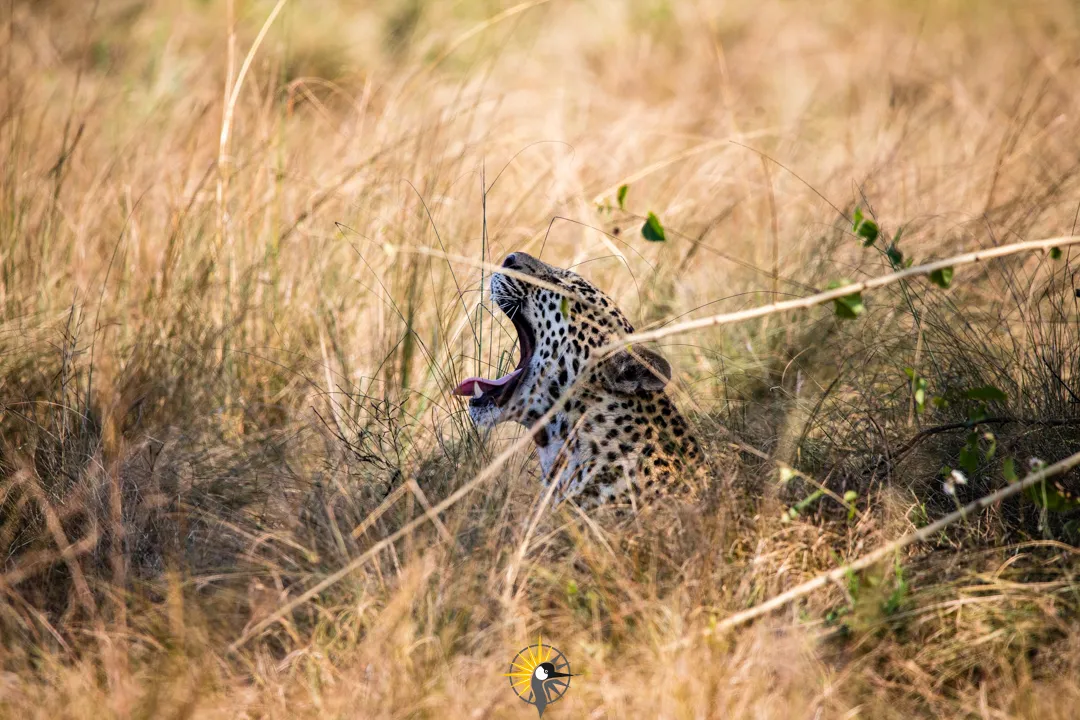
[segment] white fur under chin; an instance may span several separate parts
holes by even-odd
[[[501,421],[502,409],[493,403],[478,406],[480,407],[469,405],[469,415],[475,425],[479,428],[492,428]]]

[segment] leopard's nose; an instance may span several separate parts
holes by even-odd
[[[524,263],[520,253],[515,252],[508,255],[504,260],[501,267],[512,270],[519,270],[524,268]]]

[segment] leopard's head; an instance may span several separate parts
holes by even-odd
[[[491,299],[512,322],[517,332],[520,357],[516,368],[499,379],[468,378],[457,387],[454,394],[469,396],[469,414],[478,426],[487,427],[512,420],[530,427],[573,387],[569,407],[576,405],[572,395],[586,394],[592,385],[606,393],[635,394],[662,392],[671,375],[669,364],[658,354],[640,346],[621,350],[595,364],[589,362],[596,351],[618,337],[633,332],[633,327],[609,297],[578,274],[545,263],[525,253],[515,252],[506,257],[502,265],[507,272],[494,273],[491,278]]]

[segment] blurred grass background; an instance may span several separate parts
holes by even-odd
[[[286,2],[227,0],[3,1],[0,43],[0,709],[8,717],[517,717],[528,713],[499,675],[516,650],[542,632],[584,673],[552,717],[1071,717],[1080,695],[1078,513],[1067,503],[1055,513],[1025,498],[984,512],[936,541],[730,637],[705,636],[710,624],[956,508],[939,472],[958,463],[967,428],[939,430],[973,412],[964,390],[993,384],[1009,398],[991,407],[996,447],[958,491],[964,501],[1003,485],[1002,459],[1053,461],[1080,449],[1080,359],[1072,259],[1026,256],[960,270],[948,291],[921,280],[866,296],[866,313],[845,324],[827,308],[672,338],[664,349],[677,372],[675,395],[715,453],[741,442],[742,465],[716,468],[713,493],[690,537],[678,542],[649,527],[601,530],[563,509],[526,536],[539,488],[536,462],[523,452],[499,476],[230,653],[237,637],[470,479],[518,429],[478,438],[451,389],[465,374],[495,375],[512,360],[514,332],[487,302],[481,265],[520,249],[580,272],[617,299],[639,328],[809,294],[831,282],[889,272],[885,238],[916,262],[979,247],[1074,233],[1080,201],[1078,108],[1080,8],[1075,2],[674,2],[669,0]],[[854,207],[876,218],[885,239],[868,249],[850,231]],[[909,369],[949,403],[917,411]],[[819,484],[857,497],[855,515],[828,497],[804,504]],[[649,211],[662,218],[668,241],[646,243],[639,230]],[[777,460],[805,474],[779,483]]]

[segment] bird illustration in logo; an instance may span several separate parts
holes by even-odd
[[[548,706],[561,698],[569,688],[572,675],[569,663],[562,652],[550,645],[543,645],[542,638],[538,638],[538,642],[519,651],[510,665],[509,672],[504,674],[510,681],[511,686],[517,696],[525,702],[535,706],[541,718]]]

